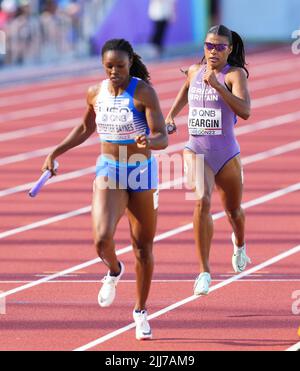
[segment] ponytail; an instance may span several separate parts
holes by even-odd
[[[113,39],[106,42],[102,49],[102,58],[107,51],[122,51],[127,53],[129,57],[132,62],[132,65],[130,69],[130,75],[141,79],[147,83],[150,83],[150,75],[146,66],[139,55],[135,53],[130,43],[124,39]]]
[[[134,52],[133,51],[132,61],[132,65],[130,71],[130,75],[141,79],[147,83],[150,83],[150,75],[146,66],[142,61],[141,57],[137,54]]]
[[[233,49],[231,53],[228,58],[228,63],[230,66],[237,67],[244,69],[247,73],[247,77],[249,77],[249,72],[246,67],[244,43],[242,39],[239,34],[229,29],[223,25],[219,25],[217,26],[213,26],[208,32],[208,34],[213,34],[227,37],[229,42]],[[202,64],[205,59],[205,57],[203,57]]]
[[[249,72],[246,67],[245,54],[244,44],[242,39],[239,34],[233,31],[231,31],[232,35],[232,45],[233,49],[232,52],[229,56],[228,60],[228,64],[235,67],[239,67],[245,70],[247,74],[247,77],[249,77]]]

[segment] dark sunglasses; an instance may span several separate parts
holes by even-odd
[[[225,51],[226,49],[229,45],[225,44],[217,44],[206,42],[204,44],[207,49],[207,50],[212,51],[214,49],[219,52]]]

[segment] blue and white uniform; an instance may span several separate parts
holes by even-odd
[[[134,95],[140,79],[132,77],[127,89],[120,95],[115,97],[108,90],[109,80],[104,80],[101,86],[100,91],[97,97],[95,107],[97,131],[102,142],[112,143],[122,145],[134,144],[136,136],[141,135],[149,136],[150,130],[146,118],[145,113],[137,110],[134,104]],[[111,178],[118,184],[118,189],[125,189],[136,192],[158,188],[158,174],[157,163],[154,157],[146,161],[138,161],[131,163],[124,164],[114,160],[102,154],[98,159],[97,163],[96,172],[97,177],[101,176]]]

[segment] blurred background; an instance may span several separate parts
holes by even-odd
[[[222,23],[240,33],[248,45],[263,45],[273,43],[292,43],[292,32],[300,28],[300,0],[294,0],[0,0],[0,23],[2,50],[5,41],[5,53],[0,54],[0,69],[6,69],[13,66],[31,66],[62,63],[85,60],[98,55],[104,42],[109,38],[120,37],[128,39],[145,58],[162,58],[198,52],[207,30],[213,24]]]

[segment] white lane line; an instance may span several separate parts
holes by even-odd
[[[51,224],[65,220],[70,218],[75,217],[86,214],[91,212],[91,206],[87,206],[82,208],[65,213],[30,224],[0,233],[0,240],[17,234],[23,233],[27,231],[35,229]],[[184,181],[184,177],[180,177],[170,182],[166,182],[159,185],[161,190],[168,189],[176,186]],[[55,182],[55,179],[52,181]]]
[[[52,146],[52,147],[43,148],[38,150],[22,153],[16,155],[0,158],[0,166],[3,166],[16,163],[25,161],[31,159],[40,157],[48,155],[55,147],[56,146]],[[98,137],[96,138],[92,138],[83,143],[80,147],[85,147],[92,146],[97,144],[101,145]]]
[[[282,75],[279,78],[276,76],[269,79],[256,80],[249,83],[249,88],[251,92],[256,91],[273,88],[273,87],[286,86],[284,85],[295,83],[300,81],[300,75],[294,76],[293,74],[289,73],[288,74]]]
[[[268,119],[255,123],[238,127],[235,130],[237,136],[249,133],[256,131],[291,123],[296,121],[300,119],[300,111],[295,112],[287,114]],[[30,159],[43,156],[48,154],[50,150],[55,147],[48,147],[36,151],[28,152],[13,156],[3,157],[0,161],[0,166],[2,166],[27,160]],[[186,125],[187,120],[187,116],[179,116],[176,122],[178,126]],[[81,145],[81,147],[86,146],[90,146],[99,143],[99,140],[93,138]],[[182,146],[184,146],[185,142],[181,142]],[[72,122],[72,126],[74,126],[74,122]],[[42,130],[42,127],[37,130]],[[23,130],[20,131],[23,132]]]
[[[267,65],[257,66],[254,67],[249,69],[250,71],[251,77],[256,77],[272,75],[275,73],[287,72],[291,70],[291,66],[298,68],[300,67],[299,60],[298,58],[298,61],[293,57],[289,60],[289,62],[285,61],[281,61],[274,63],[267,63]]]
[[[46,102],[53,99],[64,98],[65,101],[70,101],[70,102],[74,100],[74,95],[79,95],[86,94],[89,86],[98,84],[99,80],[95,79],[94,81],[88,81],[84,83],[79,84],[74,87],[67,87],[63,89],[59,88],[56,88],[43,92],[44,94],[40,92],[31,93],[30,95],[23,96],[18,99],[15,97],[9,101],[10,100],[3,100],[0,104],[0,108],[14,107],[15,108],[17,104],[31,103]],[[158,83],[154,85],[158,94],[162,94],[171,92],[175,89],[179,89],[183,80],[182,76],[180,73],[179,68],[177,76],[173,76],[171,81],[166,80]],[[280,82],[280,85],[285,85],[281,78],[275,80]],[[295,76],[292,81],[293,83],[295,80]]]
[[[39,108],[32,108],[1,115],[0,119],[0,123],[2,123],[21,118],[22,119],[28,119],[68,109],[82,107],[83,101],[82,99],[78,100],[52,104],[43,106]],[[62,121],[59,123],[55,123],[38,126],[0,134],[0,142],[24,137],[30,135],[34,135],[42,133],[46,133],[51,131],[60,130],[60,125],[62,128],[70,127],[72,120],[66,120],[66,122]],[[259,108],[283,102],[292,101],[298,99],[300,96],[300,89],[295,89],[295,90],[284,92],[269,96],[252,100],[252,108]],[[168,99],[161,100],[161,107],[164,109],[170,108],[174,101],[174,98]],[[82,120],[82,117],[71,119],[76,120],[77,124]]]
[[[300,119],[300,111],[296,111],[296,112],[274,117],[274,118],[263,120],[259,122],[239,127],[238,126],[235,130],[237,136],[249,133],[256,131],[278,126],[289,123],[294,122]],[[0,160],[0,166],[27,160],[45,155],[47,155],[53,147],[50,147],[42,149],[36,151],[24,153],[18,155],[5,157]],[[187,116],[179,116],[177,120],[176,119],[177,126],[185,125],[187,120]],[[81,146],[87,146],[94,145],[99,142],[97,139],[92,139]],[[183,147],[186,142],[182,142]],[[42,130],[42,126],[38,131]],[[74,123],[72,120],[72,127]],[[17,135],[19,135],[17,131]]]
[[[26,285],[15,288],[6,292],[0,293],[0,299],[10,296],[17,293],[37,286],[44,283],[55,279],[75,272],[86,268],[100,262],[100,257],[92,260],[57,273],[36,281],[34,281]],[[250,201],[243,203],[242,207],[246,210],[255,206],[261,205],[269,201],[274,200],[281,197],[286,195],[300,190],[300,183],[296,183],[287,187],[265,195]],[[157,242],[190,230],[193,228],[193,223],[190,223],[183,226],[170,230],[155,237],[154,242]],[[116,252],[117,256],[122,255],[132,250],[132,246],[130,245]],[[226,216],[225,212],[220,212],[213,215],[213,220],[215,221],[220,219]]]
[[[17,154],[19,155],[14,155],[0,158],[0,166],[5,166],[7,165],[25,161],[31,159],[40,157],[45,156],[51,152],[51,151],[56,147],[52,146],[33,151]]]
[[[49,186],[51,184],[57,183],[78,178],[84,176],[95,173],[95,166],[84,168],[85,169],[78,170],[63,174],[64,175],[59,175],[53,178],[48,182],[47,182],[45,186]],[[0,197],[4,197],[10,195],[21,192],[25,192],[29,190],[34,184],[34,182],[30,182],[25,184],[10,188],[0,191]],[[185,142],[170,145],[166,150],[162,151],[158,151],[155,153],[159,154],[160,152],[166,154],[170,154],[182,150],[184,146]],[[99,138],[92,138],[81,146],[88,146],[99,142]]]
[[[298,343],[294,345],[286,350],[287,351],[291,352],[300,351],[300,342],[298,342]]]
[[[296,120],[300,119],[300,111],[298,112],[289,114],[262,121],[255,124],[246,125],[242,127],[236,129],[236,135],[238,136],[243,135],[272,127],[283,125],[293,122]],[[57,176],[49,182],[46,186],[53,183],[57,183],[73,179],[90,174],[94,173],[96,167],[90,167],[86,168],[61,175]],[[31,182],[25,184],[14,187],[8,188],[0,191],[0,198],[21,192],[25,192],[31,188],[35,183]],[[298,141],[272,149],[275,153],[282,154],[294,149],[298,149]],[[162,153],[170,153],[182,150],[186,142],[181,142],[170,146]],[[181,123],[185,123],[185,117],[182,117],[177,123],[179,126]],[[90,143],[86,142],[86,146],[90,145],[94,142],[96,143],[97,139],[91,139]],[[249,157],[261,156],[264,157],[264,152]],[[10,162],[10,157],[2,159],[5,162]],[[246,158],[242,160],[246,162]],[[1,159],[0,164],[1,166]]]
[[[23,95],[19,98],[15,97],[10,100],[4,100],[0,103],[0,107],[4,108],[14,106],[15,108],[17,104],[32,103],[43,102],[51,99],[64,98],[85,93],[89,85],[98,84],[98,79],[94,81],[89,80],[86,82],[77,84],[71,87],[58,88],[54,88],[47,90],[44,95],[39,92],[32,93],[28,95]],[[280,76],[273,77],[269,79],[258,80],[254,81],[250,80],[249,85],[251,92],[276,87],[282,86],[300,81],[300,75],[294,76],[291,73]],[[168,81],[160,82],[154,85],[159,95],[162,94],[172,92],[176,89],[179,89],[181,84],[183,81],[182,75],[178,73],[176,76],[173,76],[172,81]]]
[[[17,110],[7,113],[2,114],[0,118],[0,123],[6,123],[10,121],[22,119],[30,119],[51,114],[68,110],[77,109],[84,106],[84,100],[82,97],[78,99],[60,100],[60,102],[42,105],[42,106]],[[167,108],[173,103],[173,99],[164,99],[160,101],[162,109]],[[165,92],[175,91],[175,86],[173,82],[169,90],[167,91],[167,87],[163,88]],[[177,91],[180,87],[177,83]],[[1,141],[2,136],[1,134],[0,139]],[[159,88],[156,89],[159,90]]]
[[[17,234],[26,232],[27,231],[35,229],[51,224],[61,221],[84,214],[89,213],[91,210],[91,206],[87,206],[67,213],[62,214],[46,219],[21,227],[17,228],[4,232],[0,233],[0,239],[3,239]]]
[[[300,279],[245,279],[237,281],[240,283],[249,283],[247,282],[254,283],[252,282],[259,283],[291,283],[300,282]],[[78,284],[99,284],[101,279],[95,280],[70,280],[66,279],[64,280],[57,280],[45,282],[45,284],[55,284],[59,283]],[[176,284],[185,283],[194,283],[196,280],[156,280],[152,280],[152,284],[159,283],[159,284],[164,283],[172,284],[172,283]],[[23,280],[9,281],[0,281],[0,284],[23,284],[32,282],[33,281]],[[121,280],[120,282],[123,284],[136,284],[136,280]],[[225,279],[212,279],[212,282],[223,282]],[[40,277],[42,275],[36,275],[36,277]]]
[[[250,85],[251,92],[278,86],[284,85],[287,83],[292,83],[300,81],[300,75],[294,76],[296,75],[287,74],[289,75],[280,76],[280,79],[278,76],[268,79],[261,81],[253,81]],[[164,85],[166,86],[158,89],[158,94],[169,91],[171,92],[174,91],[174,88],[178,87],[178,82]],[[16,162],[23,161],[21,154],[17,156],[11,156],[11,161],[6,163],[10,164],[16,157]],[[34,151],[33,153],[37,152],[37,157],[47,154],[49,149],[45,148],[44,150],[38,150],[42,152]],[[18,137],[23,136],[23,130],[19,131],[12,132],[12,136],[14,132]],[[41,97],[40,93],[34,94],[35,100],[40,100],[39,98]],[[42,132],[39,130],[31,132],[34,134],[39,134]],[[56,129],[58,126],[48,126],[49,129]],[[5,164],[5,161],[0,161],[0,165]],[[32,158],[29,151],[28,158]],[[46,98],[51,98],[53,94]],[[68,123],[67,125],[68,129],[70,127]],[[11,102],[12,105],[16,104]],[[73,126],[73,119],[72,121],[71,121]],[[26,159],[25,155],[23,159]],[[72,93],[74,92],[72,88]],[[79,123],[80,118],[78,118]],[[63,125],[60,126],[63,128]],[[49,148],[52,149],[52,147]]]
[[[249,125],[244,125],[240,127],[236,128],[236,134],[237,136],[246,134],[275,127],[287,124],[292,123],[299,120],[300,118],[300,111],[298,111],[274,117],[270,119],[266,119]]]
[[[266,151],[252,155],[247,157],[242,160],[243,165],[247,165],[253,163],[264,160],[264,159],[273,157],[290,152],[296,150],[300,148],[300,140],[294,142],[292,142]]]
[[[281,72],[290,71],[292,67],[295,68],[299,67],[298,64],[298,60],[293,57],[278,54],[278,56],[274,58],[271,54],[269,58],[261,57],[260,53],[253,57],[251,64],[255,63],[255,67],[250,68],[251,77],[258,77]],[[69,94],[74,90],[67,87],[72,83],[72,87],[77,90],[81,86],[86,87],[106,77],[101,72],[99,65],[99,76],[92,71],[92,73],[89,72],[86,77],[86,83],[84,78],[80,78],[78,83],[70,79],[66,80],[63,85],[58,81],[51,82],[47,81],[42,81],[37,86],[43,88],[47,87],[47,90],[41,92],[46,93],[54,91],[59,94],[58,96]],[[166,67],[164,66],[151,65],[151,75],[157,79],[156,76],[164,78],[168,75],[173,78],[175,74],[179,71],[179,66],[193,63],[194,58],[190,58],[183,60],[179,60],[170,64],[166,64]],[[14,102],[16,98],[19,98],[16,103],[22,102],[22,99],[28,99],[25,94],[32,85],[10,88],[5,90],[14,91]],[[30,96],[33,95],[39,99],[44,94],[36,93],[31,93]],[[94,74],[95,82],[93,80],[92,75]],[[261,61],[261,65],[257,63]],[[252,56],[248,58],[251,60]],[[292,63],[296,65],[293,67]],[[276,60],[277,57],[280,60]],[[278,79],[281,79],[280,75]]]
[[[64,181],[75,179],[79,177],[80,177],[91,174],[96,171],[95,170],[95,166],[67,173],[63,175],[55,177],[49,180],[49,182],[44,186],[48,186],[51,184],[58,183]],[[26,192],[30,190],[30,189],[34,184],[34,182],[29,182],[31,183],[28,183],[11,188],[1,191],[0,192],[0,197],[3,197],[21,192]]]
[[[46,133],[54,131],[57,131],[73,127],[79,124],[80,122],[80,118],[77,118],[73,119],[65,120],[49,124],[48,124],[22,129],[17,130],[0,134],[0,142],[6,142],[10,140],[20,139],[21,138],[25,138],[29,136],[34,135]]]
[[[52,104],[48,104],[38,108],[30,108],[14,111],[16,112],[5,113],[1,115],[0,120],[0,124],[15,120],[22,119],[22,120],[35,118],[41,116],[45,117],[50,114],[61,112],[69,110],[77,109],[84,106],[84,99],[80,99]]]
[[[70,212],[65,213],[40,221],[0,233],[0,240],[14,235],[38,228],[67,219],[85,214],[91,212],[91,206],[87,206]],[[300,141],[298,141],[266,151],[250,156],[246,157],[242,159],[242,163],[244,166],[273,157],[274,156],[289,152],[299,148],[300,146]],[[170,182],[166,182],[160,185],[161,190],[169,189],[178,185],[182,184],[184,181],[184,177],[180,177]],[[77,172],[69,173],[69,178],[74,177],[78,176]],[[94,167],[86,169],[88,175],[92,171],[94,171]],[[51,182],[59,181],[55,177]],[[27,190],[31,188],[28,186]],[[0,194],[1,197],[1,191]]]
[[[280,261],[284,259],[300,252],[300,245],[295,247],[266,261],[238,275],[232,277],[216,285],[211,287],[210,292],[211,293],[227,286],[266,267],[273,265]],[[91,349],[112,339],[134,328],[136,324],[132,323],[131,324],[99,338],[85,345],[74,350],[77,351],[85,351]],[[155,319],[165,314],[181,307],[187,304],[199,299],[203,299],[203,297],[195,296],[194,295],[189,297],[175,303],[149,316],[148,319],[151,320]]]
[[[276,94],[253,100],[251,104],[252,108],[259,108],[277,104],[280,103],[296,100],[300,98],[300,89],[295,89],[285,92]]]

